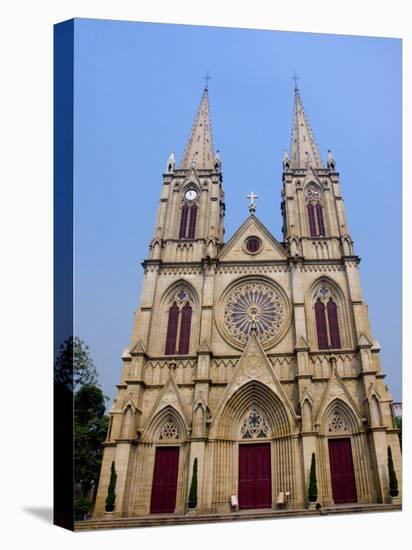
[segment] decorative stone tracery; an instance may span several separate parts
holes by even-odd
[[[160,431],[158,439],[161,440],[174,440],[179,439],[179,433],[177,428],[173,421],[170,419],[164,423]]]
[[[328,433],[346,433],[349,431],[346,423],[344,418],[336,411],[334,411],[334,412],[331,416],[328,423],[327,430]]]
[[[251,439],[264,438],[268,436],[269,429],[268,425],[266,421],[259,411],[253,406],[245,418],[241,427],[241,439]]]
[[[222,326],[226,335],[235,343],[236,347],[244,347],[248,341],[251,331],[255,330],[260,342],[266,347],[270,345],[276,340],[280,339],[283,334],[289,318],[289,309],[286,299],[280,290],[266,282],[250,280],[239,283],[227,293],[223,299]]]
[[[320,190],[318,186],[314,184],[310,184],[306,187],[305,194],[305,198],[306,202],[321,202],[322,198],[322,195]]]

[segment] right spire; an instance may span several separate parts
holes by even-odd
[[[293,123],[291,141],[291,152],[290,167],[293,169],[306,169],[310,163],[313,168],[323,168],[322,160],[306,115],[300,95],[299,89],[295,82],[294,97],[294,106]]]

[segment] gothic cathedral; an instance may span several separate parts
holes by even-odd
[[[316,462],[317,502],[323,506],[389,504],[388,446],[392,453],[395,471],[401,491],[401,450],[392,411],[392,399],[384,381],[379,358],[379,344],[373,339],[360,284],[359,263],[348,228],[335,160],[330,151],[324,166],[303,106],[299,89],[295,86],[291,149],[283,156],[283,187],[281,198],[283,241],[279,242],[256,217],[255,194],[250,194],[249,216],[229,240],[224,242],[224,196],[221,159],[213,149],[208,93],[206,85],[180,167],[171,153],[166,165],[154,233],[144,265],[144,279],[140,305],[136,313],[130,344],[122,356],[124,367],[110,419],[93,518],[103,517],[113,463],[117,474],[114,517],[153,517],[158,514],[178,516],[219,514],[226,517],[249,509],[256,515],[285,508],[296,511],[308,508],[308,488],[313,455]]]

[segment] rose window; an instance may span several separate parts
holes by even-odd
[[[248,414],[243,423],[241,429],[241,437],[244,439],[251,439],[267,437],[269,429],[267,424],[265,420],[259,412],[253,407]]]
[[[345,422],[343,418],[339,414],[335,414],[333,415],[332,415],[329,421],[328,431],[331,432],[342,432],[347,431],[347,427]]]
[[[264,344],[274,339],[281,329],[284,323],[286,316],[286,307],[284,299],[276,289],[264,283],[258,282],[247,282],[237,287],[230,292],[225,302],[223,316],[224,324],[230,335],[240,344],[245,345],[253,328],[255,329],[261,343]]]
[[[177,428],[173,422],[169,421],[163,425],[159,435],[159,440],[166,439],[177,439],[180,437],[179,436]]]

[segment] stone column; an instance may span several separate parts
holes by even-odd
[[[371,452],[372,454],[372,458],[375,468],[375,482],[378,502],[385,503],[389,497],[389,481],[387,459],[387,444],[386,427],[377,427],[375,428],[371,428],[371,434],[370,434],[372,446]]]
[[[98,518],[103,516],[105,512],[105,503],[108,493],[108,488],[110,480],[111,469],[111,465],[115,458],[116,449],[114,444],[105,444],[102,462],[96,499],[93,515],[93,518]]]
[[[129,466],[130,462],[131,448],[130,440],[117,440],[115,459],[115,467],[117,475],[115,493],[116,493],[115,508],[114,512],[116,517],[121,517],[124,511],[127,513],[125,509],[126,484],[130,469]]]

